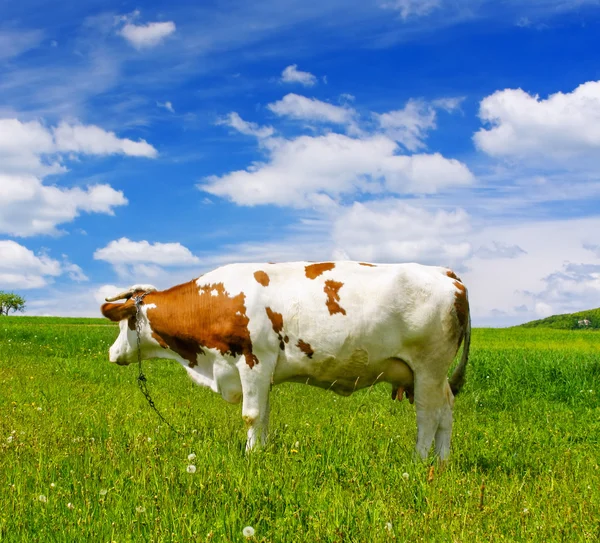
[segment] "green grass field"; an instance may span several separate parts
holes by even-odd
[[[413,405],[391,401],[389,387],[379,386],[344,399],[322,390],[298,385],[282,385],[272,390],[271,444],[264,450],[248,456],[244,455],[245,433],[238,406],[229,405],[212,392],[193,385],[177,363],[153,360],[144,364],[156,405],[186,436],[176,436],[157,419],[136,386],[137,368],[109,365],[107,351],[117,334],[117,328],[96,320],[1,317],[0,330],[0,541],[34,542],[244,541],[243,528],[254,527],[253,541],[285,542],[482,541],[600,541],[600,332],[531,329],[474,329],[467,385],[456,401],[453,452],[445,471],[435,467],[433,480],[428,481],[429,466],[412,460],[416,428]]]

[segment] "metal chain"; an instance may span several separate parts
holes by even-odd
[[[137,340],[138,360],[139,374],[137,380],[140,389],[150,406],[161,420],[175,433],[181,436],[182,434],[170,423],[169,423],[159,411],[150,395],[147,383],[147,379],[143,371],[142,364],[141,345],[141,322],[140,315],[143,298],[149,293],[147,291],[141,295],[133,297],[136,308],[136,327],[135,325]]]

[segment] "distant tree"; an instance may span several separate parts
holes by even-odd
[[[17,294],[9,292],[0,291],[0,315],[8,315],[9,311],[24,311],[26,302],[24,298]]]

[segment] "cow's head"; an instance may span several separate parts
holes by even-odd
[[[140,347],[144,355],[144,347],[156,344],[151,338],[152,331],[147,316],[148,300],[145,299],[138,313],[135,298],[144,294],[156,291],[156,288],[150,285],[134,285],[129,289],[115,296],[106,298],[108,303],[102,304],[101,311],[104,316],[115,322],[119,322],[120,330],[119,336],[109,350],[109,361],[121,365],[127,365],[138,360],[138,340],[136,326],[140,334]],[[125,303],[112,303],[117,300],[125,300]]]

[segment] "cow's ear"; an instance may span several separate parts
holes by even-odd
[[[128,319],[136,314],[136,307],[134,303],[127,301],[129,302],[123,303],[106,303],[101,306],[101,311],[103,315],[112,321],[119,322],[123,320]]]

